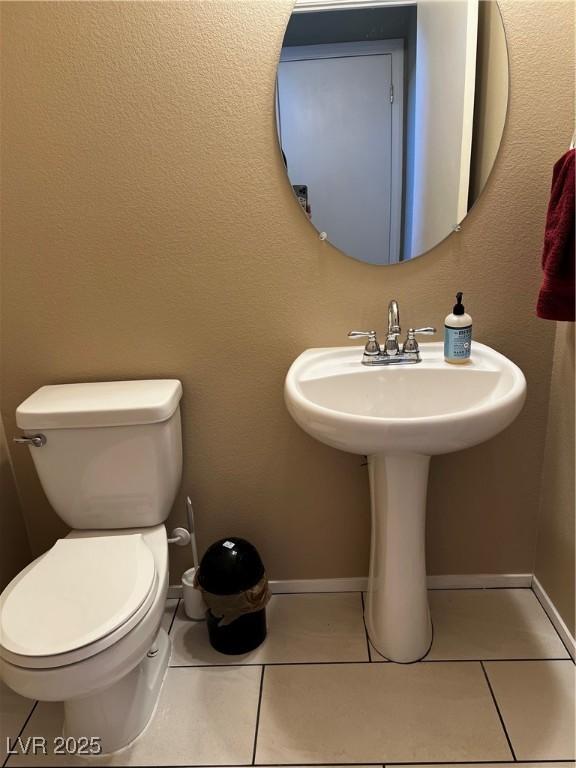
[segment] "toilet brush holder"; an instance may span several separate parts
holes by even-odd
[[[194,587],[195,574],[197,569],[193,567],[184,572],[181,579],[183,592],[184,610],[187,617],[195,621],[203,621],[206,617],[206,607],[200,590]]]

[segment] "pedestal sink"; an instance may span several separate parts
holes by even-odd
[[[369,583],[365,620],[372,645],[385,657],[396,662],[410,662],[422,658],[430,648],[432,633],[427,597],[425,557],[425,521],[427,481],[430,456],[462,450],[488,440],[507,427],[517,416],[525,401],[526,383],[523,373],[513,362],[486,345],[474,341],[471,360],[463,366],[445,363],[442,344],[435,342],[420,345],[422,361],[416,365],[362,366],[363,347],[322,348],[305,350],[291,365],[284,384],[287,409],[301,428],[317,440],[340,450],[368,456],[372,527]]]

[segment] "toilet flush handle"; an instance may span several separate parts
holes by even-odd
[[[36,434],[31,436],[17,437],[13,438],[13,442],[19,444],[23,444],[34,447],[40,448],[46,445],[47,439],[45,435],[41,434]]]
[[[185,546],[189,544],[191,539],[190,532],[186,529],[181,527],[177,527],[171,532],[171,536],[167,540],[168,544],[174,544],[180,546]]]

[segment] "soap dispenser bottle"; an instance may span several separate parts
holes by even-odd
[[[457,302],[453,308],[453,312],[446,317],[445,322],[444,351],[444,357],[446,362],[454,364],[462,364],[468,362],[470,358],[472,335],[472,319],[470,315],[466,313],[462,301],[463,293],[459,291],[456,295]]]

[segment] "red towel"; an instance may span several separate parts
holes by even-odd
[[[576,149],[571,149],[554,165],[550,200],[547,215],[542,262],[544,274],[537,304],[537,316],[546,319],[564,321],[575,321],[575,179]]]

